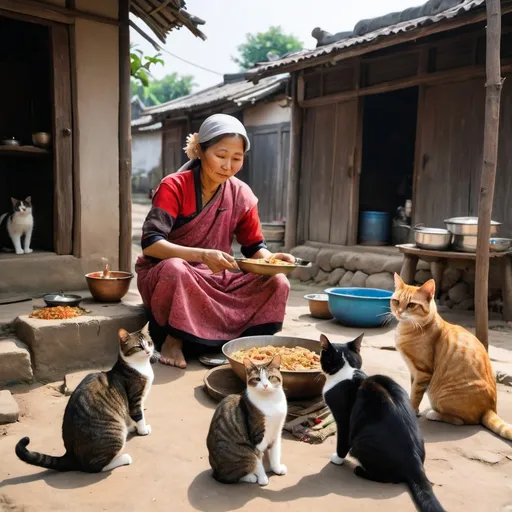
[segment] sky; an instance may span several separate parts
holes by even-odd
[[[427,0],[228,0],[186,0],[186,10],[207,22],[201,29],[207,36],[206,42],[196,37],[185,28],[170,32],[164,48],[179,57],[215,72],[214,73],[197,68],[165,53],[161,55],[166,64],[152,68],[152,75],[157,79],[173,72],[183,75],[193,75],[196,83],[194,90],[202,89],[222,82],[222,74],[239,72],[238,66],[233,62],[231,57],[237,54],[237,46],[244,42],[247,34],[266,31],[270,26],[280,25],[286,33],[293,34],[301,40],[306,48],[315,48],[316,40],[311,37],[311,31],[317,26],[331,33],[352,29],[358,21],[423,4]],[[135,31],[131,28],[131,41],[146,54],[153,56],[156,52],[153,47]],[[131,18],[147,33],[156,38],[147,26],[135,18]]]

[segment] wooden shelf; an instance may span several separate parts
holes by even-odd
[[[34,146],[4,146],[0,145],[0,155],[5,154],[10,154],[14,155],[17,154],[40,155],[47,155],[51,154],[50,150],[45,149]]]

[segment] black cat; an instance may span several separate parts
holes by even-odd
[[[370,480],[387,483],[407,483],[418,510],[422,512],[445,512],[435,495],[424,469],[425,451],[424,442],[406,391],[391,378],[381,375],[368,376],[361,370],[362,362],[360,351],[363,335],[346,344],[331,344],[323,334],[321,340],[321,367],[327,378],[323,391],[325,401],[334,416],[337,426],[337,451],[331,457],[331,463],[341,465],[349,452],[361,464],[353,471],[357,476]]]

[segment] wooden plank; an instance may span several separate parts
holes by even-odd
[[[363,130],[364,108],[364,101],[360,99],[357,100],[358,107],[356,139],[354,150],[354,174],[352,182],[352,192],[350,200],[350,213],[349,226],[348,245],[355,245],[357,242],[358,234],[359,212],[360,179],[362,167],[363,143]]]
[[[299,92],[299,83],[301,77],[292,77],[292,106],[290,132],[289,165],[287,176],[286,212],[285,249],[290,251],[298,242],[299,202],[300,193],[299,192],[301,171],[302,137],[302,124],[304,120],[303,112],[298,103]]]
[[[405,79],[400,79],[371,86],[361,88],[358,90],[353,90],[312,99],[306,99],[299,103],[304,108],[309,108],[331,104],[343,101],[348,101],[356,97],[390,92],[410,87],[429,84],[430,85],[464,81],[479,77],[484,77],[486,69],[482,66],[469,66],[467,67],[434,73],[428,73]],[[503,74],[512,71],[512,63],[510,59],[504,59],[502,67]]]
[[[332,191],[332,182],[334,147],[334,134],[336,123],[336,110],[329,106],[315,107],[315,120],[314,124],[315,136],[312,159],[314,169],[310,187],[311,191],[309,227],[309,238],[314,241],[330,243],[330,230]]]
[[[54,135],[54,181],[55,185],[54,192],[54,238],[55,252],[60,255],[67,255],[72,253],[73,245],[73,157],[72,117],[71,112],[72,106],[70,56],[68,27],[64,25],[54,25],[51,30],[53,71]]]
[[[313,162],[313,150],[316,137],[315,126],[315,121],[316,113],[315,109],[308,109],[303,111],[303,128],[301,140],[301,154],[300,173],[299,196],[299,215],[297,239],[297,243],[302,243],[309,239],[309,223],[311,195],[310,189],[314,171]]]
[[[81,18],[100,23],[118,26],[119,24],[118,20],[104,16],[75,9],[70,4],[70,7],[62,7],[57,5],[49,4],[34,0],[0,0],[0,9],[4,9],[8,11],[16,12],[44,19],[55,22],[67,24],[71,24],[75,22],[76,18]]]
[[[9,154],[16,154],[25,155],[23,154],[32,155],[50,155],[52,152],[46,149],[34,146],[9,146],[0,146],[0,153]]]
[[[357,99],[352,101],[338,104],[336,110],[336,125],[332,135],[334,139],[333,172],[331,191],[331,202],[329,243],[334,244],[345,245],[349,244],[352,212],[352,191],[356,177],[354,152],[358,135],[358,120],[359,112]],[[326,224],[328,219],[321,219],[320,222]]]
[[[130,271],[131,267],[132,227],[132,208],[131,185],[132,168],[131,153],[131,103],[130,80],[130,35],[129,22],[130,0],[119,0],[119,19],[121,23],[119,30],[119,132],[119,221],[120,228],[119,239],[119,270],[124,271]]]
[[[480,79],[426,88],[424,106],[425,112],[421,135],[421,157],[418,165],[415,201],[415,222],[424,224],[431,227],[445,227],[444,218],[469,215],[470,194],[472,185],[471,177],[481,158],[483,126],[483,85]]]
[[[72,24],[69,28],[69,37],[71,76],[72,109],[73,129],[73,165],[72,169],[73,175],[73,191],[74,197],[73,204],[74,208],[73,219],[73,255],[79,259],[82,254],[82,238],[81,227],[82,223],[81,194],[80,145],[80,128],[78,108],[78,95],[77,54],[76,25]],[[74,8],[75,0],[69,0],[72,7]]]
[[[496,181],[492,219],[503,223],[499,229],[499,236],[512,238],[512,194],[509,192],[512,191],[512,145],[510,142],[512,139],[512,76],[505,76],[504,86],[501,101],[500,126],[500,138],[498,148],[499,153],[498,158],[498,170],[496,176]],[[472,194],[472,210],[477,216],[478,192],[478,187],[474,187]],[[479,179],[478,170],[476,170],[475,179]]]
[[[476,260],[476,253],[470,253],[451,251],[440,251],[421,249],[415,246],[415,244],[404,244],[402,245],[398,245],[397,247],[401,253],[414,255],[419,257],[420,259],[424,257],[449,259],[464,260]],[[504,252],[489,252],[489,258],[497,259],[512,255],[512,251],[506,251]]]

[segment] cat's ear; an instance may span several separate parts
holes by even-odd
[[[322,350],[328,350],[328,349],[331,345],[331,344],[327,337],[323,334],[321,334],[320,341],[321,346]]]
[[[26,203],[30,205],[31,205],[32,200],[31,196],[29,196],[23,201]]]
[[[401,277],[400,277],[398,273],[396,273],[395,271],[394,276],[395,289],[401,289],[405,284]]]
[[[121,342],[121,343],[125,343],[129,340],[130,336],[130,335],[125,329],[121,328],[118,331],[118,335]]]
[[[18,200],[12,197],[11,198],[12,206],[15,207],[17,206],[18,202]]]
[[[350,349],[358,354],[360,353],[362,342],[363,341],[364,333],[362,333],[362,334],[352,341],[347,344]]]
[[[274,368],[279,370],[281,365],[281,356],[278,352],[273,358],[268,365],[268,368]]]
[[[149,322],[147,322],[143,328],[141,330],[142,335],[145,337],[149,337]]]
[[[253,362],[248,358],[244,358],[243,363],[246,369],[248,370],[254,367],[255,366]]]
[[[415,292],[423,296],[429,302],[434,297],[435,293],[435,283],[434,279],[431,279],[426,282]]]

